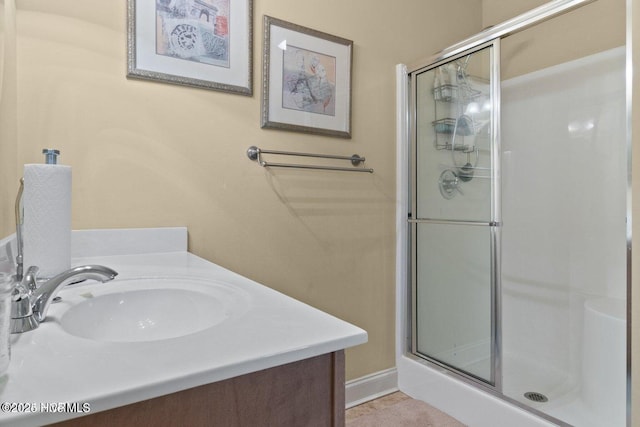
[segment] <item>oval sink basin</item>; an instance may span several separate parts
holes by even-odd
[[[62,296],[63,302],[70,307],[60,316],[60,324],[66,332],[79,337],[108,342],[139,342],[171,339],[199,332],[217,325],[243,314],[248,310],[249,300],[248,294],[229,285],[198,279],[153,279],[124,280],[86,286],[73,292],[71,287]]]

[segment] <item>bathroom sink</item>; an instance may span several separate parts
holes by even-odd
[[[243,314],[248,310],[250,300],[245,292],[230,285],[212,281],[190,278],[180,279],[150,278],[131,280],[118,280],[108,283],[84,286],[80,289],[68,288],[61,294],[63,303],[68,308],[59,316],[59,323],[66,332],[75,336],[103,342],[141,342],[171,339],[196,333],[219,325]]]

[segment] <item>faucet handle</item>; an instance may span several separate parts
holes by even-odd
[[[15,288],[12,295],[10,328],[12,334],[25,332],[37,328],[38,324],[37,320],[34,318],[31,305],[30,294],[20,282]]]
[[[12,293],[11,314],[10,328],[12,334],[26,332],[34,329],[38,327],[38,321],[33,315],[31,296],[37,288],[37,283],[36,279],[39,269],[36,265],[28,268],[27,273],[23,276],[21,281],[16,285]]]
[[[22,280],[21,283],[26,289],[27,291],[32,292],[37,289],[37,275],[39,271],[39,267],[35,266],[30,266],[27,271]]]
[[[32,315],[32,310],[29,297],[28,295],[21,295],[18,293],[12,298],[11,311],[11,317],[14,319],[26,317]]]

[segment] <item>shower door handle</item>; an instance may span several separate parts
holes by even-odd
[[[484,226],[497,227],[501,226],[501,223],[496,221],[475,221],[453,220],[436,219],[420,218],[415,219],[409,218],[407,223],[416,224],[425,223],[430,224],[461,225]]]

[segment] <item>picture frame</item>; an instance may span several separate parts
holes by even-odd
[[[351,138],[351,91],[353,42],[349,40],[264,15],[263,23],[263,76],[261,128],[276,129],[309,133],[345,138]]]
[[[127,77],[220,91],[249,96],[253,95],[253,0],[211,0],[206,2],[197,0],[127,0]]]

